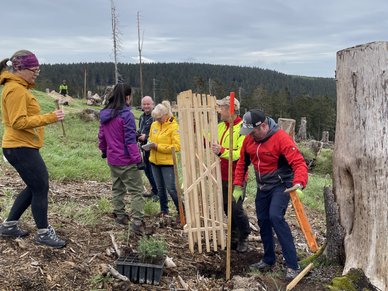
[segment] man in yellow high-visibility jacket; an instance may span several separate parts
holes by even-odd
[[[238,100],[234,98],[234,104],[235,112],[230,117],[230,97],[228,96],[220,100],[217,100],[220,116],[222,121],[218,124],[218,143],[212,144],[212,149],[213,153],[220,157],[221,168],[222,186],[224,206],[224,210],[227,215],[228,180],[228,165],[230,146],[229,128],[230,124],[229,120],[233,120],[233,170],[233,180],[234,178],[234,172],[240,156],[240,152],[245,136],[240,135],[240,130],[243,120],[238,114],[240,104]],[[231,239],[232,243],[232,249],[235,249],[239,252],[246,252],[248,249],[248,244],[247,239],[250,233],[250,229],[248,217],[243,208],[243,203],[245,196],[245,184],[243,190],[239,195],[235,195],[232,200],[232,235]]]
[[[64,96],[66,96],[68,93],[68,85],[66,84],[66,80],[63,80],[62,84],[59,87],[59,93]]]

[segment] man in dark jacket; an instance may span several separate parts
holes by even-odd
[[[296,277],[299,272],[299,268],[295,246],[291,231],[284,217],[290,198],[290,194],[284,191],[292,186],[302,189],[306,186],[308,178],[307,166],[304,159],[293,140],[284,130],[280,129],[273,119],[267,117],[261,110],[252,110],[243,115],[243,124],[240,133],[246,136],[241,149],[240,158],[237,164],[234,181],[235,191],[241,191],[247,169],[251,162],[254,166],[257,184],[257,192],[255,202],[257,217],[264,249],[264,255],[261,261],[251,266],[251,270],[267,271],[271,269],[276,262],[274,244],[273,229],[275,232],[281,245],[286,267],[286,279],[291,280]]]
[[[149,133],[151,125],[154,121],[151,115],[151,113],[154,107],[154,103],[153,99],[149,96],[142,97],[141,106],[144,113],[140,117],[139,121],[138,140],[142,146],[148,142]],[[149,161],[150,151],[143,151],[144,170],[148,180],[151,186],[151,193],[142,195],[145,197],[153,197],[154,200],[158,200],[158,192],[157,187],[152,174],[151,166]]]

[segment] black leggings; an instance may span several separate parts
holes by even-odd
[[[19,193],[10,211],[7,221],[17,221],[22,215],[27,208],[31,205],[32,214],[38,229],[47,228],[48,224],[47,211],[48,213],[48,191],[49,187],[48,172],[45,164],[38,149],[20,147],[22,148],[3,148],[3,154],[9,162],[17,171],[27,187]]]

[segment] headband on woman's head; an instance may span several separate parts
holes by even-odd
[[[31,54],[20,56],[16,56],[12,58],[11,59],[13,68],[16,70],[21,70],[30,68],[37,67],[39,66],[39,62],[35,55],[32,52]]]

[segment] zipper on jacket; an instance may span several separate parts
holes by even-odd
[[[260,160],[258,152],[261,145],[261,142],[257,147],[256,151],[257,161],[258,159],[257,166],[258,172],[257,170],[259,177],[259,181],[262,182],[261,180],[260,165]]]

